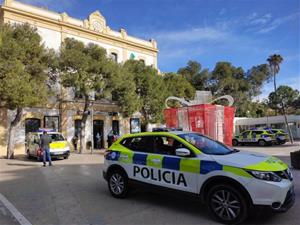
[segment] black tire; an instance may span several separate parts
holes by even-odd
[[[235,139],[232,140],[232,145],[234,146],[238,146],[239,144],[239,142]]]
[[[258,141],[258,145],[261,146],[266,146],[266,141],[261,139],[261,140]]]
[[[107,182],[108,180],[108,187],[110,192],[113,197],[118,198],[124,198],[127,196],[129,189],[128,182],[128,178],[127,174],[123,171],[119,169],[115,169],[109,172]]]
[[[241,192],[237,189],[235,187],[224,184],[220,185],[216,185],[211,188],[208,193],[207,201],[207,205],[211,214],[220,222],[226,224],[238,224],[242,222],[247,218],[249,209],[249,204],[245,196],[243,196]]]
[[[282,145],[286,143],[286,140],[282,140],[284,141],[280,141],[281,146]]]
[[[69,158],[69,156],[65,156],[62,158],[67,159]]]
[[[31,155],[30,154],[29,149],[27,149],[26,154],[27,159],[31,159]]]

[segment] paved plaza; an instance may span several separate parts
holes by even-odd
[[[0,192],[11,204],[26,220],[31,224],[65,224],[105,224],[122,225],[131,224],[135,225],[146,224],[217,224],[209,215],[205,207],[198,202],[193,200],[143,191],[134,191],[125,199],[116,199],[110,196],[106,183],[102,177],[103,155],[95,152],[95,154],[72,154],[68,160],[55,160],[53,167],[42,167],[42,163],[27,159],[22,155],[13,160],[0,159]],[[299,213],[300,209],[300,171],[293,170],[295,180],[296,202],[293,208],[286,213],[265,215],[259,214],[247,220],[245,224],[285,224],[294,225],[299,224],[300,217]],[[237,147],[243,150],[251,150],[275,154],[289,164],[289,152],[300,148],[299,142],[292,146],[288,145],[262,148],[258,147]],[[10,225],[19,224],[18,219],[0,200],[0,224],[6,224]]]

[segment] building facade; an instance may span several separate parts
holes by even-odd
[[[94,43],[106,49],[107,55],[117,62],[122,63],[129,59],[141,60],[147,65],[157,68],[157,44],[152,38],[148,41],[133,37],[127,34],[126,30],[122,28],[118,31],[112,30],[107,24],[105,19],[98,10],[92,13],[85,20],[81,20],[71,17],[66,13],[58,13],[41,8],[11,0],[5,0],[0,8],[0,21],[3,23],[18,24],[27,23],[36,28],[42,39],[46,47],[59,51],[62,44],[65,38],[73,38],[84,43]],[[62,132],[69,142],[79,132],[83,106],[83,100],[76,97],[73,89],[66,89],[57,84],[53,87],[57,95],[50,98],[46,107],[25,109],[22,121],[17,129],[16,142],[16,147],[17,151],[24,152],[24,148],[25,136],[27,132],[33,131],[39,127],[45,127],[54,128]],[[133,115],[133,118],[127,119],[121,118],[117,104],[107,98],[93,101],[86,128],[86,142],[92,142],[95,148],[105,147],[108,133],[113,130],[121,135],[130,132],[130,124],[132,121],[132,129],[137,129],[139,115]],[[6,153],[6,138],[8,126],[15,113],[0,107],[0,155]]]

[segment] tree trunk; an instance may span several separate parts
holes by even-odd
[[[273,69],[273,73],[274,87],[275,98],[275,102],[277,102],[278,98],[277,97],[276,89],[277,91],[276,82],[276,76],[275,69]],[[277,107],[275,107],[275,116],[277,116],[278,112],[277,111]]]
[[[285,108],[283,102],[281,102],[282,109],[285,121],[285,124],[288,130],[289,138],[291,143],[293,144],[293,138],[290,127],[289,127],[286,114]]]
[[[273,77],[274,75],[274,88],[275,94],[277,89],[276,82],[276,74],[274,73]]]
[[[85,95],[85,102],[84,109],[81,122],[81,126],[80,139],[80,146],[79,153],[82,153],[86,152],[85,134],[86,123],[88,116],[88,111],[90,102],[89,97],[88,95]]]
[[[9,128],[8,136],[7,153],[7,158],[9,159],[13,159],[14,157],[14,142],[15,132],[15,128],[19,123],[21,121],[23,110],[22,108],[17,108],[17,111],[15,117],[11,122]]]
[[[142,114],[143,120],[141,121],[141,125],[143,126],[145,130],[141,130],[142,132],[149,131],[147,130],[148,128],[149,122],[148,115],[145,109],[144,108],[143,106],[140,112]]]

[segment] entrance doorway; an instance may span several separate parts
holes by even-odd
[[[112,128],[113,132],[115,135],[119,135],[119,121],[117,120],[113,120],[112,123]]]
[[[94,149],[100,149],[104,147],[104,142],[103,144],[104,136],[103,138],[104,132],[104,121],[102,120],[94,120],[93,123],[93,137],[94,145]]]

